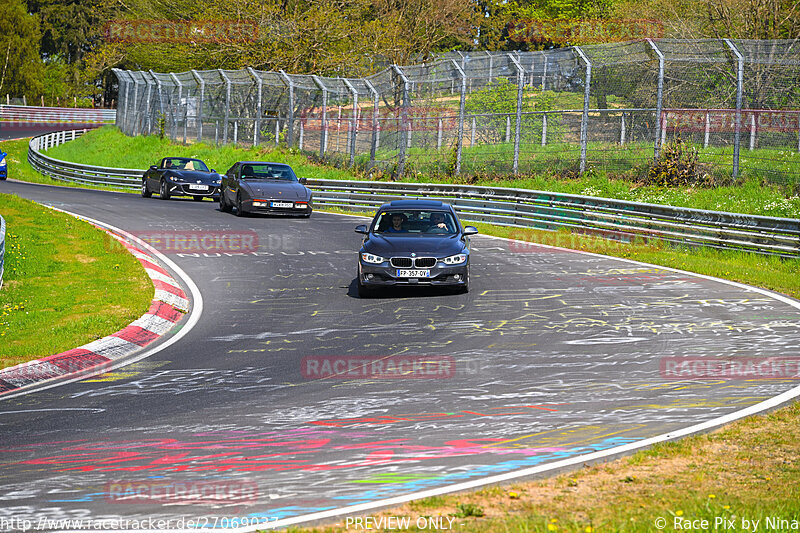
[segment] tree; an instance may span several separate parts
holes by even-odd
[[[42,64],[39,54],[40,31],[37,17],[27,14],[23,0],[4,0],[0,5],[0,95],[11,94],[33,98],[40,94],[41,83],[39,75]]]

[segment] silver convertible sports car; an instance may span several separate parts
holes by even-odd
[[[143,197],[148,198],[156,191],[162,200],[167,200],[174,196],[189,196],[198,201],[208,197],[217,198],[221,177],[213,169],[209,170],[203,160],[178,157],[168,157],[162,159],[158,166],[153,165],[143,174],[141,193]]]
[[[243,216],[248,213],[283,214],[310,217],[312,212],[312,193],[305,185],[305,178],[298,178],[290,166],[282,163],[245,161],[236,163],[223,175],[220,197],[220,210],[228,212],[234,209],[237,216]]]

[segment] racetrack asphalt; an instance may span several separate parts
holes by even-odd
[[[435,489],[624,445],[730,414],[795,387],[796,379],[721,380],[669,374],[674,358],[754,358],[799,356],[800,310],[789,303],[750,289],[671,270],[585,254],[479,236],[473,238],[471,293],[455,294],[431,290],[391,291],[370,299],[357,299],[355,288],[356,254],[361,237],[352,231],[360,219],[316,212],[311,218],[238,217],[220,212],[212,201],[142,199],[136,195],[3,182],[0,190],[117,226],[143,237],[162,236],[161,250],[193,279],[203,295],[204,309],[198,324],[179,342],[140,362],[87,380],[0,401],[0,519],[172,519],[217,520],[241,516],[257,521],[284,519]],[[229,235],[254,248],[242,253],[165,251],[163,242],[179,234],[194,237]],[[352,376],[364,359],[383,361],[384,376]],[[420,363],[408,373],[391,373],[391,361]],[[195,490],[196,504],[175,501],[175,490]],[[221,491],[218,501],[200,495],[202,482]]]

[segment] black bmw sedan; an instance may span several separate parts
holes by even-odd
[[[154,191],[158,193],[161,199],[167,200],[174,196],[189,196],[200,202],[205,198],[216,198],[218,194],[221,180],[221,176],[212,169],[210,170],[202,160],[190,158],[176,157],[167,157],[162,159],[158,166],[153,165],[143,174],[141,192],[142,197],[150,198]]]
[[[477,229],[471,226],[462,227],[453,207],[442,202],[426,200],[399,200],[381,206],[370,225],[358,225],[354,231],[365,235],[358,257],[358,292],[361,297],[368,296],[376,288],[388,286],[447,286],[467,292],[469,288],[469,259],[470,251],[469,236],[479,233]]]
[[[289,165],[281,163],[242,161],[234,164],[223,177],[219,200],[220,210],[228,212],[235,208],[236,216],[242,216],[248,213],[267,213],[297,215],[309,218],[313,210],[311,190],[304,186],[306,179],[297,177]]]

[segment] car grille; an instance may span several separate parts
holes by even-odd
[[[415,262],[415,266],[419,268],[429,268],[433,267],[436,263],[436,258],[430,257],[422,257],[420,258],[416,258]]]
[[[414,259],[406,257],[395,257],[391,259],[391,265],[396,268],[409,268],[413,266],[420,268],[429,268],[434,267],[437,261],[436,258],[430,257],[423,257]]]
[[[408,268],[412,266],[412,259],[405,257],[395,257],[391,259],[391,266],[398,268]]]

